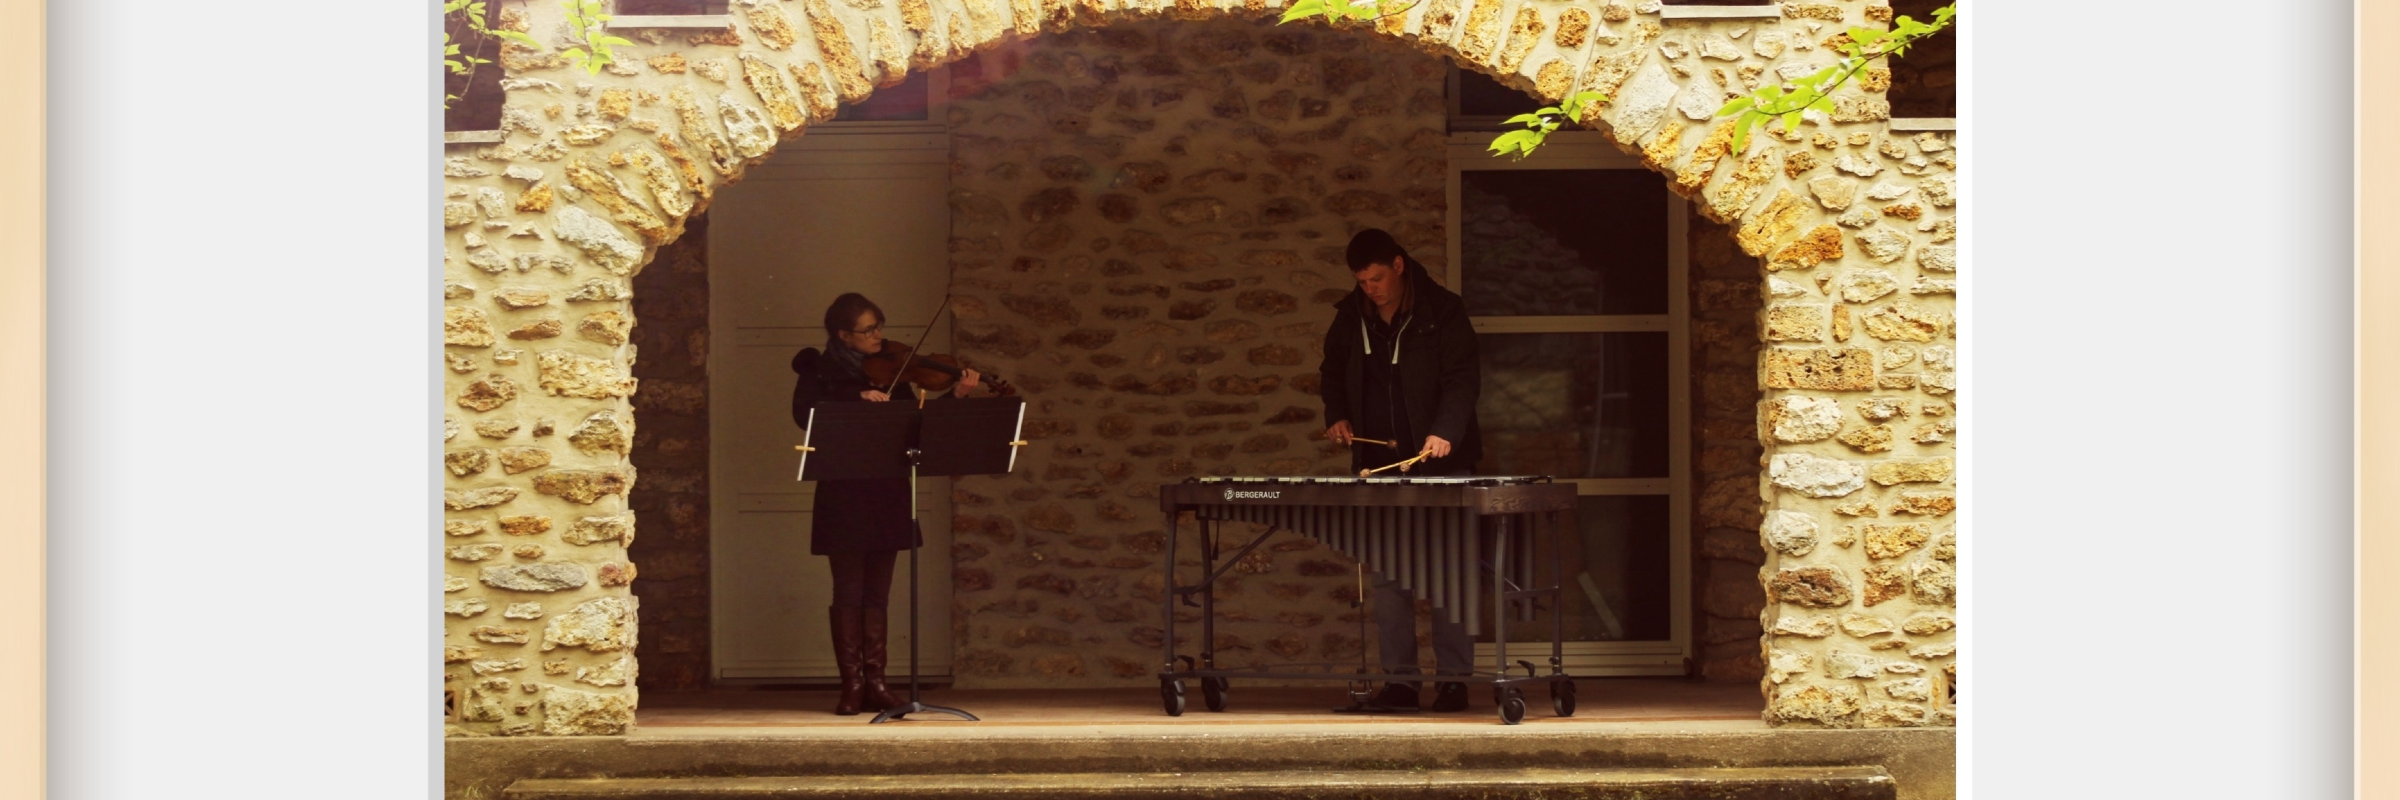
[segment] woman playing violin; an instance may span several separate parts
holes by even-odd
[[[909,481],[904,478],[821,481],[816,484],[810,553],[829,558],[835,596],[829,612],[832,642],[841,678],[841,693],[834,713],[845,715],[884,710],[901,704],[886,685],[888,601],[896,555],[917,543],[911,523]],[[839,296],[827,310],[823,321],[829,337],[816,371],[823,385],[822,402],[887,402],[894,387],[874,384],[869,378],[868,360],[886,351],[883,310],[859,293]],[[976,370],[962,369],[952,392],[960,397],[982,384]]]

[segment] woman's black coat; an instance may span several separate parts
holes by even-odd
[[[814,496],[811,532],[811,553],[817,555],[840,553],[905,550],[919,541],[913,534],[908,480],[904,478],[853,480],[818,480]],[[815,371],[823,388],[818,402],[864,402],[859,393],[872,388],[862,375],[847,375],[828,357],[804,370],[796,358],[794,367],[804,375]]]

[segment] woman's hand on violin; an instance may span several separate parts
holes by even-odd
[[[953,391],[955,397],[964,397],[972,390],[980,386],[980,373],[972,369],[962,369],[961,375]]]
[[[861,392],[860,395],[864,400],[876,402],[884,402],[890,399],[888,394],[882,391],[869,389]]]

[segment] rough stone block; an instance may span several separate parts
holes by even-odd
[[[1828,686],[1809,684],[1788,684],[1775,691],[1768,713],[1775,719],[1787,722],[1815,722],[1829,727],[1842,728],[1859,727],[1860,712],[1864,704],[1863,693],[1857,686],[1847,684]]]
[[[1819,527],[1815,520],[1807,514],[1793,511],[1779,510],[1768,513],[1761,530],[1761,537],[1768,547],[1781,554],[1795,557],[1807,555],[1817,544]]]
[[[1870,558],[1879,560],[1899,558],[1913,551],[1929,540],[1931,534],[1928,526],[1920,522],[1895,525],[1867,524],[1860,527],[1861,539]]]
[[[1770,461],[1768,475],[1770,482],[1777,487],[1812,497],[1826,498],[1845,496],[1863,489],[1867,478],[1867,470],[1858,464],[1801,453],[1776,454]]]
[[[1809,304],[1780,304],[1767,307],[1762,314],[1761,338],[1766,341],[1801,342],[1820,342],[1825,339],[1828,326],[1828,306]]]
[[[1875,360],[1873,352],[1862,348],[1776,348],[1761,351],[1761,376],[1766,388],[1838,391],[1866,391],[1874,388]]]
[[[1841,422],[1839,402],[1828,398],[1787,395],[1761,402],[1762,420],[1769,442],[1800,443],[1819,441],[1833,437],[1840,431]]]
[[[583,568],[574,564],[552,563],[490,566],[482,569],[481,580],[487,586],[515,591],[538,592],[555,592],[583,587],[590,580]],[[499,545],[489,545],[496,549]]]
[[[1895,460],[1878,462],[1869,469],[1868,478],[1879,485],[1888,486],[1903,483],[1935,483],[1947,481],[1952,477],[1954,466],[1953,459],[1947,458],[1931,459]]]
[[[1849,606],[1853,596],[1850,582],[1838,570],[1828,567],[1781,568],[1769,580],[1767,588],[1769,600],[1814,608],[1835,608]]]

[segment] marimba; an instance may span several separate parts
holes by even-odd
[[[1547,586],[1537,586],[1536,543],[1556,551],[1560,513],[1576,510],[1576,488],[1541,477],[1203,477],[1161,486],[1160,505],[1167,518],[1166,596],[1162,613],[1165,659],[1160,675],[1162,703],[1170,717],[1183,714],[1187,680],[1198,679],[1208,710],[1223,711],[1230,678],[1335,679],[1358,682],[1432,680],[1490,684],[1503,722],[1516,725],[1524,715],[1523,685],[1548,683],[1557,715],[1571,716],[1575,703],[1574,682],[1564,671],[1559,559],[1551,557]],[[1388,576],[1475,635],[1483,631],[1487,608],[1492,622],[1495,657],[1490,671],[1468,676],[1433,676],[1368,672],[1363,651],[1361,664],[1289,663],[1272,668],[1220,669],[1215,659],[1214,592],[1216,581],[1280,530],[1306,536],[1359,562],[1363,568]],[[1507,652],[1508,620],[1532,621],[1534,600],[1547,597],[1552,610],[1550,671],[1542,676],[1529,661],[1517,661],[1526,674],[1512,677]],[[1179,522],[1185,511],[1195,515],[1206,573],[1196,584],[1179,584],[1175,572]],[[1202,632],[1198,659],[1176,654],[1176,603],[1200,607]],[[1222,522],[1262,524],[1266,529],[1228,556],[1218,534]],[[1354,665],[1349,675],[1329,670]]]

